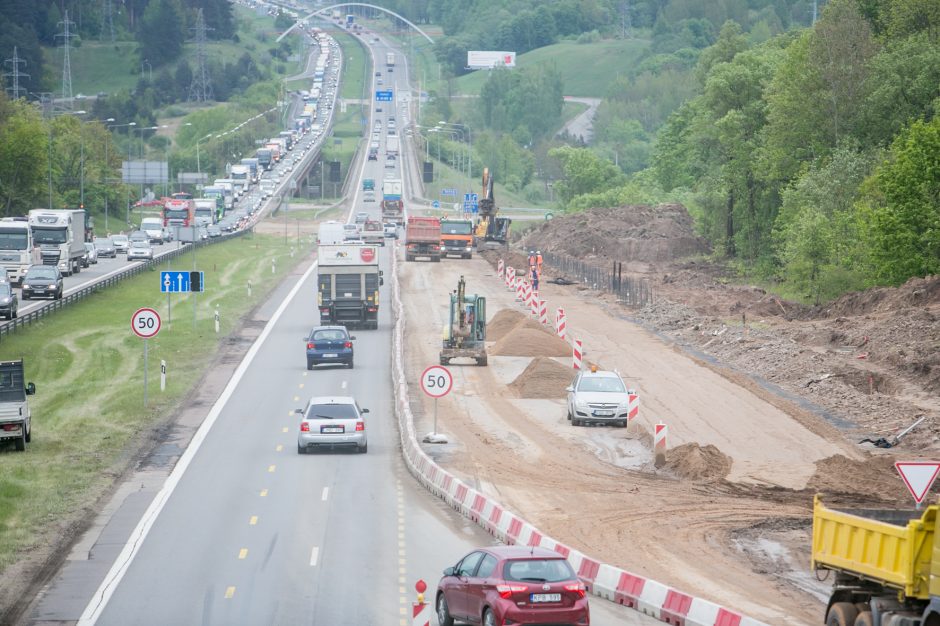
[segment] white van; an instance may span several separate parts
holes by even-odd
[[[154,217],[141,219],[140,229],[147,234],[151,243],[156,243],[160,244],[164,243],[164,232],[163,219]]]
[[[328,245],[343,244],[345,240],[344,229],[344,223],[335,220],[331,220],[320,224],[318,232],[317,243],[320,245]]]

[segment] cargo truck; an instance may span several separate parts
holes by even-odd
[[[399,142],[398,137],[394,135],[391,135],[386,137],[386,153],[387,157],[393,158],[397,158],[399,153]]]
[[[17,284],[21,283],[26,271],[31,263],[31,252],[34,246],[29,224],[27,217],[17,218],[7,217],[0,219],[0,265],[5,273],[8,280]]]
[[[378,267],[378,247],[359,244],[333,245],[320,244],[318,248],[318,306],[321,324],[342,325],[352,328],[378,329],[379,287],[383,284],[382,273]]]
[[[35,394],[35,386],[32,382],[25,383],[24,367],[22,359],[0,361],[0,441],[13,441],[16,449],[20,451],[25,451],[27,443],[31,442],[31,416],[28,400],[28,396]]]
[[[441,226],[440,219],[436,217],[409,217],[407,222],[405,242],[406,250],[406,261],[414,261],[418,257],[427,257],[433,262],[439,262],[441,257],[440,245],[441,241]]]
[[[205,198],[194,199],[195,207],[195,222],[197,226],[207,226],[216,223],[217,212],[215,199]]]
[[[236,189],[236,196],[240,196],[247,193],[251,182],[250,179],[250,170],[247,166],[239,164],[231,166],[231,172],[229,177],[232,181]]]
[[[272,165],[272,152],[270,148],[265,147],[260,149],[256,150],[256,156],[259,162],[259,166],[265,170],[269,170]]]
[[[399,225],[404,225],[404,213],[402,193],[402,181],[399,179],[391,179],[383,181],[382,194],[382,218],[383,222],[393,222]]]
[[[473,222],[470,220],[454,219],[441,219],[441,252],[442,256],[457,255],[465,259],[472,259],[473,233]]]
[[[384,228],[382,222],[370,220],[366,220],[362,225],[361,232],[361,238],[364,243],[368,245],[372,245],[385,246],[385,241]]]
[[[240,163],[249,168],[250,178],[250,182],[254,183],[258,181],[260,177],[260,172],[261,170],[258,159],[253,157],[250,157],[241,159]]]
[[[818,579],[832,574],[833,584],[824,622],[828,626],[937,626],[940,622],[940,543],[936,543],[938,504],[932,504],[922,511],[886,510],[845,510],[827,508],[817,494],[814,502],[812,542],[812,567]]]
[[[68,275],[80,272],[82,261],[85,255],[84,237],[85,233],[85,211],[81,209],[54,210],[34,209],[29,212],[29,224],[33,240],[41,247],[42,264],[47,265],[56,265],[63,274]]]
[[[390,52],[389,51],[386,55],[386,66],[391,67],[395,65],[395,57],[394,53]]]

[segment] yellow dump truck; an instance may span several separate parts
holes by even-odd
[[[820,580],[826,573],[835,577],[826,612],[825,626],[940,626],[940,542],[935,544],[938,504],[934,504],[921,511],[877,510],[840,510],[827,508],[817,495],[814,504],[812,544],[812,566]]]

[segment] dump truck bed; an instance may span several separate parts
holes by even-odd
[[[928,587],[938,505],[932,505],[923,511],[871,510],[840,510],[827,508],[817,495],[814,504],[812,546],[812,569],[828,569],[840,572],[865,580],[874,581],[888,587],[902,591],[909,598],[928,599]]]

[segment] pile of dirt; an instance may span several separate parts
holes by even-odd
[[[662,204],[657,206],[633,205],[610,208],[596,208],[550,220],[527,232],[520,243],[526,248],[565,254],[582,259],[594,258],[621,261],[659,262],[708,252],[708,242],[694,233],[692,217],[681,204]]]
[[[684,479],[699,482],[714,482],[724,479],[728,474],[732,465],[732,459],[724,454],[716,447],[710,444],[703,447],[696,443],[687,443],[668,450],[665,468],[678,477]]]
[[[530,317],[518,311],[510,309],[501,309],[487,324],[487,341],[498,341],[514,330],[520,327],[524,327],[536,329],[540,329],[541,325]]]
[[[565,341],[539,328],[530,328],[525,323],[521,323],[495,343],[489,353],[495,355],[502,356],[559,357],[571,355],[571,348]]]
[[[872,457],[862,461],[855,461],[840,455],[835,455],[816,462],[816,472],[807,485],[807,491],[823,494],[826,504],[848,506],[910,506],[910,497],[894,467],[895,458],[888,455]]]
[[[923,278],[912,278],[900,287],[880,287],[847,294],[825,305],[819,307],[813,311],[815,317],[833,318],[841,316],[852,316],[891,311],[911,307],[923,307],[940,304],[940,276],[928,276]]]
[[[526,368],[509,386],[519,398],[532,398],[541,399],[562,398],[566,397],[565,389],[571,382],[573,378],[573,370],[549,358],[538,357],[533,359]]]

